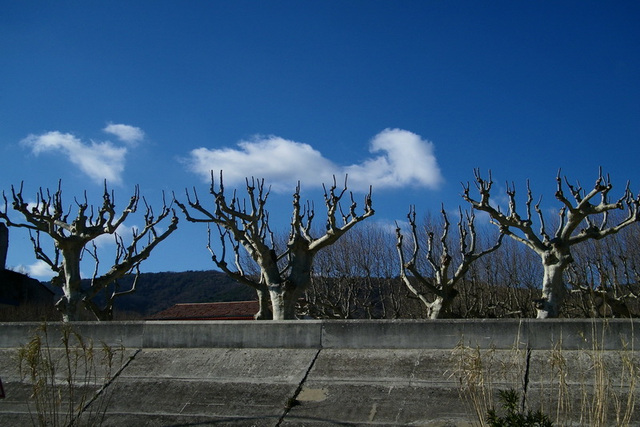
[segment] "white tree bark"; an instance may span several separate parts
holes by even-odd
[[[537,313],[537,318],[553,318],[558,317],[563,302],[566,296],[567,292],[566,286],[564,282],[564,273],[567,267],[572,262],[569,254],[559,257],[545,252],[542,257],[543,268],[542,295],[541,299],[535,302]]]
[[[213,212],[202,206],[195,191],[193,195],[186,194],[187,203],[183,204],[176,200],[176,204],[181,208],[188,221],[199,223],[215,224],[219,231],[222,252],[219,257],[209,244],[212,259],[221,270],[236,280],[256,289],[260,301],[264,303],[267,289],[271,302],[271,312],[274,320],[286,320],[295,319],[295,305],[310,284],[314,256],[322,249],[331,245],[355,225],[374,214],[369,193],[366,197],[363,214],[356,214],[356,205],[352,197],[350,210],[346,214],[340,210],[340,202],[346,191],[346,179],[344,189],[338,193],[336,184],[325,190],[325,204],[327,208],[326,233],[316,239],[311,233],[314,211],[308,203],[304,208],[300,202],[300,185],[296,189],[293,198],[293,212],[290,232],[286,248],[279,253],[269,226],[269,220],[265,205],[270,191],[264,187],[264,180],[247,179],[246,186],[248,199],[246,203],[234,196],[228,201],[226,197],[221,173],[217,190],[212,176],[210,191],[216,201]],[[240,261],[240,247],[244,248],[260,271],[258,279],[246,274]],[[235,269],[230,268],[227,261],[227,247],[232,247]],[[199,214],[198,218],[191,215],[187,207]],[[337,214],[342,214],[342,224],[338,225]],[[256,317],[267,318],[262,309]]]
[[[9,226],[26,228],[36,234],[31,236],[36,257],[48,264],[57,275],[52,280],[52,284],[62,287],[63,295],[56,305],[61,312],[65,322],[77,320],[81,307],[90,310],[98,320],[110,320],[113,309],[113,298],[124,293],[114,292],[104,308],[99,308],[92,300],[98,292],[108,287],[121,277],[135,269],[145,259],[150,255],[151,250],[177,229],[178,218],[173,214],[170,224],[163,233],[158,233],[155,227],[173,211],[165,205],[158,216],[154,215],[153,210],[147,205],[144,228],[135,233],[131,242],[127,247],[121,239],[117,239],[117,253],[114,264],[106,274],[98,277],[97,270],[98,259],[95,250],[91,255],[96,259],[96,271],[87,290],[82,288],[80,268],[80,264],[83,253],[90,252],[86,247],[88,243],[105,234],[117,235],[116,231],[124,222],[130,214],[136,212],[140,197],[137,186],[126,208],[117,217],[112,195],[108,191],[105,183],[103,198],[103,205],[98,208],[89,207],[85,197],[84,203],[76,202],[78,209],[77,215],[70,223],[64,211],[60,183],[55,193],[45,192],[40,188],[35,206],[30,206],[23,201],[22,186],[17,192],[12,186],[13,209],[25,217],[26,223],[13,222],[9,217],[7,211],[8,200],[4,194],[5,208],[0,216]],[[40,243],[40,234],[50,235],[54,242],[54,256],[48,256]],[[147,244],[139,250],[140,242],[147,238]]]
[[[80,266],[80,262],[83,246],[69,244],[61,248],[63,273],[65,278],[63,286],[63,297],[56,305],[61,312],[63,317],[63,321],[67,322],[77,320],[77,316],[79,312],[79,306],[82,300],[82,292]]]
[[[439,258],[435,252],[435,235],[433,231],[428,232],[426,259],[433,273],[433,277],[428,278],[421,274],[417,265],[417,260],[420,250],[419,239],[415,216],[415,211],[412,207],[407,217],[412,231],[413,245],[413,253],[411,259],[405,263],[403,243],[403,237],[400,227],[396,226],[397,246],[401,266],[400,277],[405,285],[422,303],[426,309],[428,318],[433,319],[441,318],[449,309],[458,293],[456,286],[464,277],[472,264],[480,258],[498,249],[502,241],[503,236],[502,232],[493,246],[481,251],[477,251],[477,239],[473,214],[467,214],[465,222],[463,213],[460,209],[460,219],[458,224],[459,238],[460,261],[454,272],[450,273],[454,258],[450,255],[449,240],[448,242],[450,224],[443,206],[442,208],[443,230],[439,240],[440,254]],[[424,288],[427,292],[422,291],[419,287]]]
[[[533,197],[528,183],[524,218],[517,212],[515,187],[508,185],[507,192],[509,203],[508,213],[504,213],[497,207],[492,206],[490,202],[490,191],[493,183],[489,174],[489,180],[484,180],[476,169],[474,182],[481,198],[477,199],[471,198],[469,185],[465,186],[463,196],[475,209],[486,212],[490,215],[492,221],[505,234],[535,251],[541,259],[544,271],[541,300],[535,301],[538,318],[557,317],[567,293],[563,275],[567,268],[573,261],[571,254],[571,247],[590,239],[599,240],[616,233],[625,227],[632,225],[640,219],[639,212],[640,196],[634,198],[627,184],[623,195],[614,203],[608,202],[608,195],[612,187],[609,178],[603,177],[601,171],[592,191],[586,192],[578,185],[572,185],[558,175],[556,179],[557,185],[555,196],[561,203],[558,224],[553,234],[549,234],[539,204],[533,205]],[[609,212],[617,209],[626,209],[627,215],[612,225],[609,220]],[[533,228],[532,207],[537,214],[540,230],[536,233]],[[565,184],[570,191],[573,202],[566,197],[564,191]],[[592,203],[598,195],[601,199],[596,204]]]

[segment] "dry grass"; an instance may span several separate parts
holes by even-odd
[[[603,343],[608,332],[607,325],[605,321],[600,328],[596,328],[595,323],[590,337],[583,337],[592,347],[584,350],[563,350],[561,338],[550,351],[536,351],[537,358],[535,378],[529,379],[529,371],[534,364],[529,351],[518,344],[518,338],[510,350],[482,349],[469,347],[462,340],[452,353],[452,362],[455,367],[454,376],[458,379],[460,396],[479,426],[488,426],[486,419],[488,411],[498,406],[498,391],[513,389],[522,397],[520,410],[540,410],[551,418],[556,426],[589,426],[594,427],[634,425],[639,420],[633,419],[640,377],[639,362],[632,343],[623,343],[620,350],[605,350]]]
[[[67,324],[61,326],[60,334],[61,342],[57,343],[52,342],[54,336],[59,334],[50,333],[47,325],[43,324],[34,334],[28,344],[20,348],[18,355],[19,371],[23,381],[31,385],[32,393],[28,402],[33,425],[42,426],[101,426],[110,397],[105,386],[112,381],[117,367],[121,366],[124,356],[124,348],[112,348],[103,344],[96,349],[92,341],[84,339]]]

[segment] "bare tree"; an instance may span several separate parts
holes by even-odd
[[[388,228],[375,223],[366,223],[355,228],[334,244],[320,252],[315,259],[311,285],[305,293],[306,314],[315,318],[397,318],[400,310],[399,303],[401,292],[397,284],[397,277],[393,235]]]
[[[568,269],[568,282],[570,286],[571,294],[564,311],[571,315],[577,315],[591,317],[637,317],[640,313],[638,309],[638,305],[640,294],[638,287],[638,264],[640,256],[637,251],[637,243],[640,230],[636,227],[628,227],[606,240],[585,242],[576,249],[573,254],[575,261]]]
[[[69,218],[71,208],[65,211],[63,204],[60,182],[58,188],[53,194],[40,188],[36,198],[36,204],[30,205],[24,201],[22,183],[18,191],[12,186],[12,201],[13,209],[21,214],[27,222],[15,222],[9,218],[7,210],[8,202],[4,193],[5,208],[0,216],[9,226],[26,228],[30,231],[31,239],[37,259],[45,262],[58,275],[52,279],[52,284],[62,287],[63,295],[56,305],[61,312],[64,321],[77,320],[81,306],[93,313],[99,320],[110,320],[112,316],[114,298],[134,290],[120,291],[115,287],[102,308],[95,303],[94,298],[98,293],[110,287],[121,277],[137,269],[140,263],[149,257],[152,250],[162,241],[177,229],[178,219],[174,212],[167,229],[160,233],[156,228],[173,210],[164,203],[159,215],[155,215],[152,208],[142,199],[146,207],[144,227],[134,231],[131,242],[127,245],[116,231],[132,213],[136,212],[140,198],[137,186],[126,208],[117,216],[115,209],[114,196],[110,194],[105,183],[102,206],[95,208],[87,203],[86,191],[82,202],[74,200],[79,212],[71,222]],[[98,237],[109,234],[114,235],[117,249],[113,265],[105,274],[98,275],[97,254],[94,244],[93,249],[87,249],[87,245]],[[80,268],[82,256],[87,252],[96,259],[96,268],[89,287],[83,288]],[[46,253],[40,241],[40,234],[46,234],[54,240],[54,249],[52,256]]]
[[[187,205],[202,217],[194,218],[185,204],[176,201],[190,222],[214,223],[218,229],[222,248],[219,256],[208,246],[215,264],[224,272],[239,282],[253,287],[257,292],[261,307],[256,319],[270,319],[268,303],[270,299],[272,318],[278,320],[294,319],[296,301],[310,285],[314,257],[320,250],[333,244],[356,224],[374,214],[371,203],[371,193],[365,196],[364,211],[359,216],[356,212],[357,206],[351,194],[351,208],[346,212],[341,211],[340,202],[347,189],[346,183],[341,191],[337,189],[336,182],[328,189],[324,186],[324,197],[327,210],[326,231],[319,237],[313,237],[311,232],[314,216],[314,207],[308,202],[304,207],[300,202],[300,184],[293,193],[293,212],[290,231],[286,247],[279,253],[274,241],[274,237],[269,225],[269,215],[265,208],[270,189],[264,187],[264,180],[246,179],[247,200],[242,202],[235,192],[228,202],[225,194],[221,171],[218,189],[216,189],[212,172],[210,191],[215,200],[214,210],[209,210],[202,206],[195,191],[191,197],[187,191]],[[259,278],[245,273],[240,261],[240,249],[241,245],[260,269]],[[233,252],[235,271],[227,264],[227,249],[229,245]],[[343,220],[340,225],[338,215]]]
[[[459,250],[460,255],[458,264],[452,272],[454,257],[450,252],[449,242],[450,224],[443,206],[441,212],[443,221],[442,234],[439,240],[439,246],[435,242],[435,232],[429,231],[427,235],[427,242],[426,261],[434,276],[429,278],[420,273],[417,262],[420,251],[419,237],[417,230],[415,209],[411,208],[407,216],[412,233],[413,243],[413,251],[410,259],[405,261],[403,238],[400,227],[396,227],[397,247],[401,266],[400,275],[405,285],[425,306],[428,318],[437,319],[446,314],[458,292],[456,286],[464,277],[472,263],[481,257],[495,251],[500,246],[503,236],[502,232],[493,246],[481,251],[477,251],[477,234],[475,229],[473,212],[463,214],[461,208],[459,213],[460,217],[458,224]]]
[[[531,301],[539,296],[539,276],[542,271],[536,255],[526,247],[511,239],[503,240],[499,249],[479,259],[471,265],[465,279],[455,288],[460,292],[450,310],[462,318],[493,318],[516,317],[530,317],[535,316],[535,311]]]
[[[640,203],[640,197],[634,198],[627,184],[622,196],[615,202],[609,203],[609,193],[612,187],[609,177],[603,177],[601,170],[592,190],[586,193],[579,184],[571,185],[565,177],[564,182],[571,194],[574,203],[565,195],[563,181],[559,172],[556,179],[557,185],[555,197],[562,205],[559,211],[558,223],[552,235],[548,232],[540,206],[540,201],[534,205],[532,193],[528,182],[524,219],[517,211],[515,185],[508,186],[506,191],[509,202],[509,210],[506,214],[490,204],[490,191],[493,184],[490,173],[488,181],[482,178],[478,170],[474,170],[475,184],[480,196],[479,201],[471,197],[469,183],[464,187],[463,198],[476,209],[488,213],[493,223],[498,226],[505,234],[532,249],[539,256],[543,266],[542,298],[536,302],[537,318],[557,317],[567,293],[563,276],[569,264],[573,262],[571,251],[572,246],[590,239],[598,240],[618,232],[623,228],[639,220],[638,207]],[[612,225],[609,220],[609,211],[626,208],[627,212],[626,216]],[[533,228],[532,208],[537,214],[540,227],[538,234]],[[596,204],[592,203],[598,195],[600,199]]]

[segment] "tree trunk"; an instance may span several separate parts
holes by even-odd
[[[562,256],[547,253],[543,258],[543,263],[544,273],[542,287],[542,298],[536,302],[537,318],[541,319],[558,317],[560,308],[567,293],[563,277],[564,272],[571,259],[570,255],[566,254]]]
[[[442,318],[446,316],[449,310],[452,305],[455,298],[458,294],[458,291],[449,285],[447,285],[436,298],[432,302],[427,305],[427,314],[428,318],[433,320]]]
[[[79,305],[81,304],[82,294],[80,266],[80,262],[82,247],[78,248],[72,247],[62,249],[63,263],[65,278],[65,282],[63,286],[63,291],[64,295],[61,301],[63,321],[66,322],[78,320]]]
[[[442,296],[437,296],[434,300],[427,305],[427,317],[433,320],[441,318],[443,312],[444,300]]]
[[[271,303],[268,289],[265,285],[264,288],[255,289],[257,293],[259,304],[259,312],[254,315],[254,320],[273,320],[273,315],[271,309]]]
[[[307,241],[299,239],[289,244],[291,254],[291,258],[290,262],[291,270],[288,276],[284,281],[277,283],[273,280],[269,287],[274,320],[296,320],[296,315],[295,310],[298,299],[310,285],[311,281],[311,268],[315,254],[309,250]],[[266,277],[275,277],[275,275],[271,275],[265,274]]]
[[[296,288],[283,284],[274,286],[270,286],[269,291],[273,313],[273,320],[296,320],[295,307],[298,298],[298,293]]]

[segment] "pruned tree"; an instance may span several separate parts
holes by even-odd
[[[459,241],[459,256],[455,257],[451,254],[449,236],[451,226],[443,206],[441,210],[443,222],[442,233],[437,243],[434,231],[427,231],[426,261],[433,275],[432,277],[426,277],[420,271],[418,264],[418,257],[421,252],[417,228],[415,208],[412,207],[407,216],[412,235],[413,247],[411,257],[407,262],[404,252],[403,235],[399,226],[396,227],[397,247],[400,264],[400,276],[403,282],[410,292],[421,301],[427,311],[427,318],[436,319],[443,317],[448,311],[458,293],[456,285],[461,282],[472,264],[480,258],[498,249],[502,241],[503,233],[499,235],[495,244],[487,249],[478,251],[477,234],[474,223],[475,217],[473,213],[459,211],[458,233]],[[456,267],[453,263],[455,258],[459,259]]]
[[[210,210],[202,206],[195,190],[192,195],[186,192],[187,204],[176,201],[189,222],[215,224],[218,230],[221,244],[221,254],[216,254],[209,241],[208,248],[217,267],[234,279],[255,289],[260,303],[260,310],[255,317],[261,319],[287,320],[295,318],[295,306],[298,299],[310,285],[314,257],[320,250],[333,244],[356,224],[373,215],[370,192],[366,195],[362,214],[356,214],[357,205],[351,193],[351,204],[348,211],[344,212],[339,204],[347,189],[346,180],[343,190],[338,190],[335,179],[330,189],[323,187],[327,216],[324,234],[318,237],[312,236],[312,225],[315,214],[313,205],[308,202],[303,206],[300,201],[300,184],[296,187],[293,197],[293,212],[290,230],[285,249],[280,250],[274,242],[274,236],[269,224],[269,216],[265,207],[270,189],[264,187],[264,180],[246,179],[247,200],[240,200],[235,191],[229,200],[226,195],[221,172],[217,190],[212,172],[210,193],[214,198],[214,209]],[[258,276],[246,274],[241,262],[240,246],[244,248],[259,270]],[[227,258],[229,247],[233,255],[235,269],[229,266]],[[190,214],[190,209],[200,216],[196,218]]]
[[[77,320],[81,308],[85,308],[94,314],[98,320],[111,320],[113,313],[113,304],[116,297],[132,292],[135,287],[126,291],[119,290],[116,284],[117,280],[127,274],[138,269],[141,262],[148,258],[155,247],[177,229],[178,219],[173,210],[164,203],[158,216],[143,198],[146,209],[144,216],[144,227],[134,230],[131,242],[125,244],[123,238],[116,233],[118,229],[132,213],[136,212],[140,199],[139,190],[137,186],[126,208],[118,215],[115,209],[114,194],[110,194],[105,183],[102,206],[96,207],[88,205],[86,191],[82,203],[75,199],[75,204],[78,210],[74,219],[70,220],[71,208],[64,208],[60,182],[56,191],[52,194],[49,190],[45,192],[41,187],[37,194],[35,204],[29,204],[24,200],[22,183],[18,191],[12,186],[12,205],[14,210],[21,214],[27,222],[14,222],[8,215],[8,201],[4,193],[5,208],[0,217],[8,226],[25,228],[29,230],[36,258],[46,263],[56,275],[52,280],[52,285],[62,287],[63,295],[56,305],[61,312],[64,321]],[[95,245],[88,249],[88,244],[103,235],[113,235],[116,243],[116,255],[112,266],[105,274],[98,275],[98,257]],[[82,258],[88,252],[96,261],[95,271],[88,287],[83,287],[80,268]],[[54,246],[53,254],[47,254],[41,243],[41,233],[53,239]],[[112,288],[102,308],[94,300],[98,293]],[[163,231],[158,231],[158,225],[173,212],[168,227]]]
[[[488,213],[493,223],[499,227],[505,234],[532,249],[540,258],[543,268],[542,297],[536,301],[537,318],[557,317],[567,293],[563,275],[568,267],[573,261],[571,250],[573,246],[591,239],[600,240],[615,233],[639,220],[639,212],[640,196],[634,198],[628,183],[621,197],[613,203],[609,201],[609,193],[612,187],[609,177],[604,177],[601,170],[592,190],[586,192],[579,184],[571,185],[566,177],[562,178],[559,172],[556,178],[557,185],[555,197],[561,204],[555,231],[549,232],[540,206],[541,198],[534,206],[532,193],[528,182],[524,218],[517,212],[516,193],[514,184],[507,185],[508,213],[503,213],[500,208],[491,205],[490,192],[493,183],[490,172],[488,181],[482,178],[478,170],[474,170],[475,184],[479,194],[479,200],[471,197],[469,184],[463,185],[464,191],[462,197],[476,209]],[[626,208],[626,216],[616,221],[610,221],[610,211]],[[537,214],[539,225],[539,232],[534,231],[533,210]],[[569,189],[573,203],[565,194],[564,185]]]

